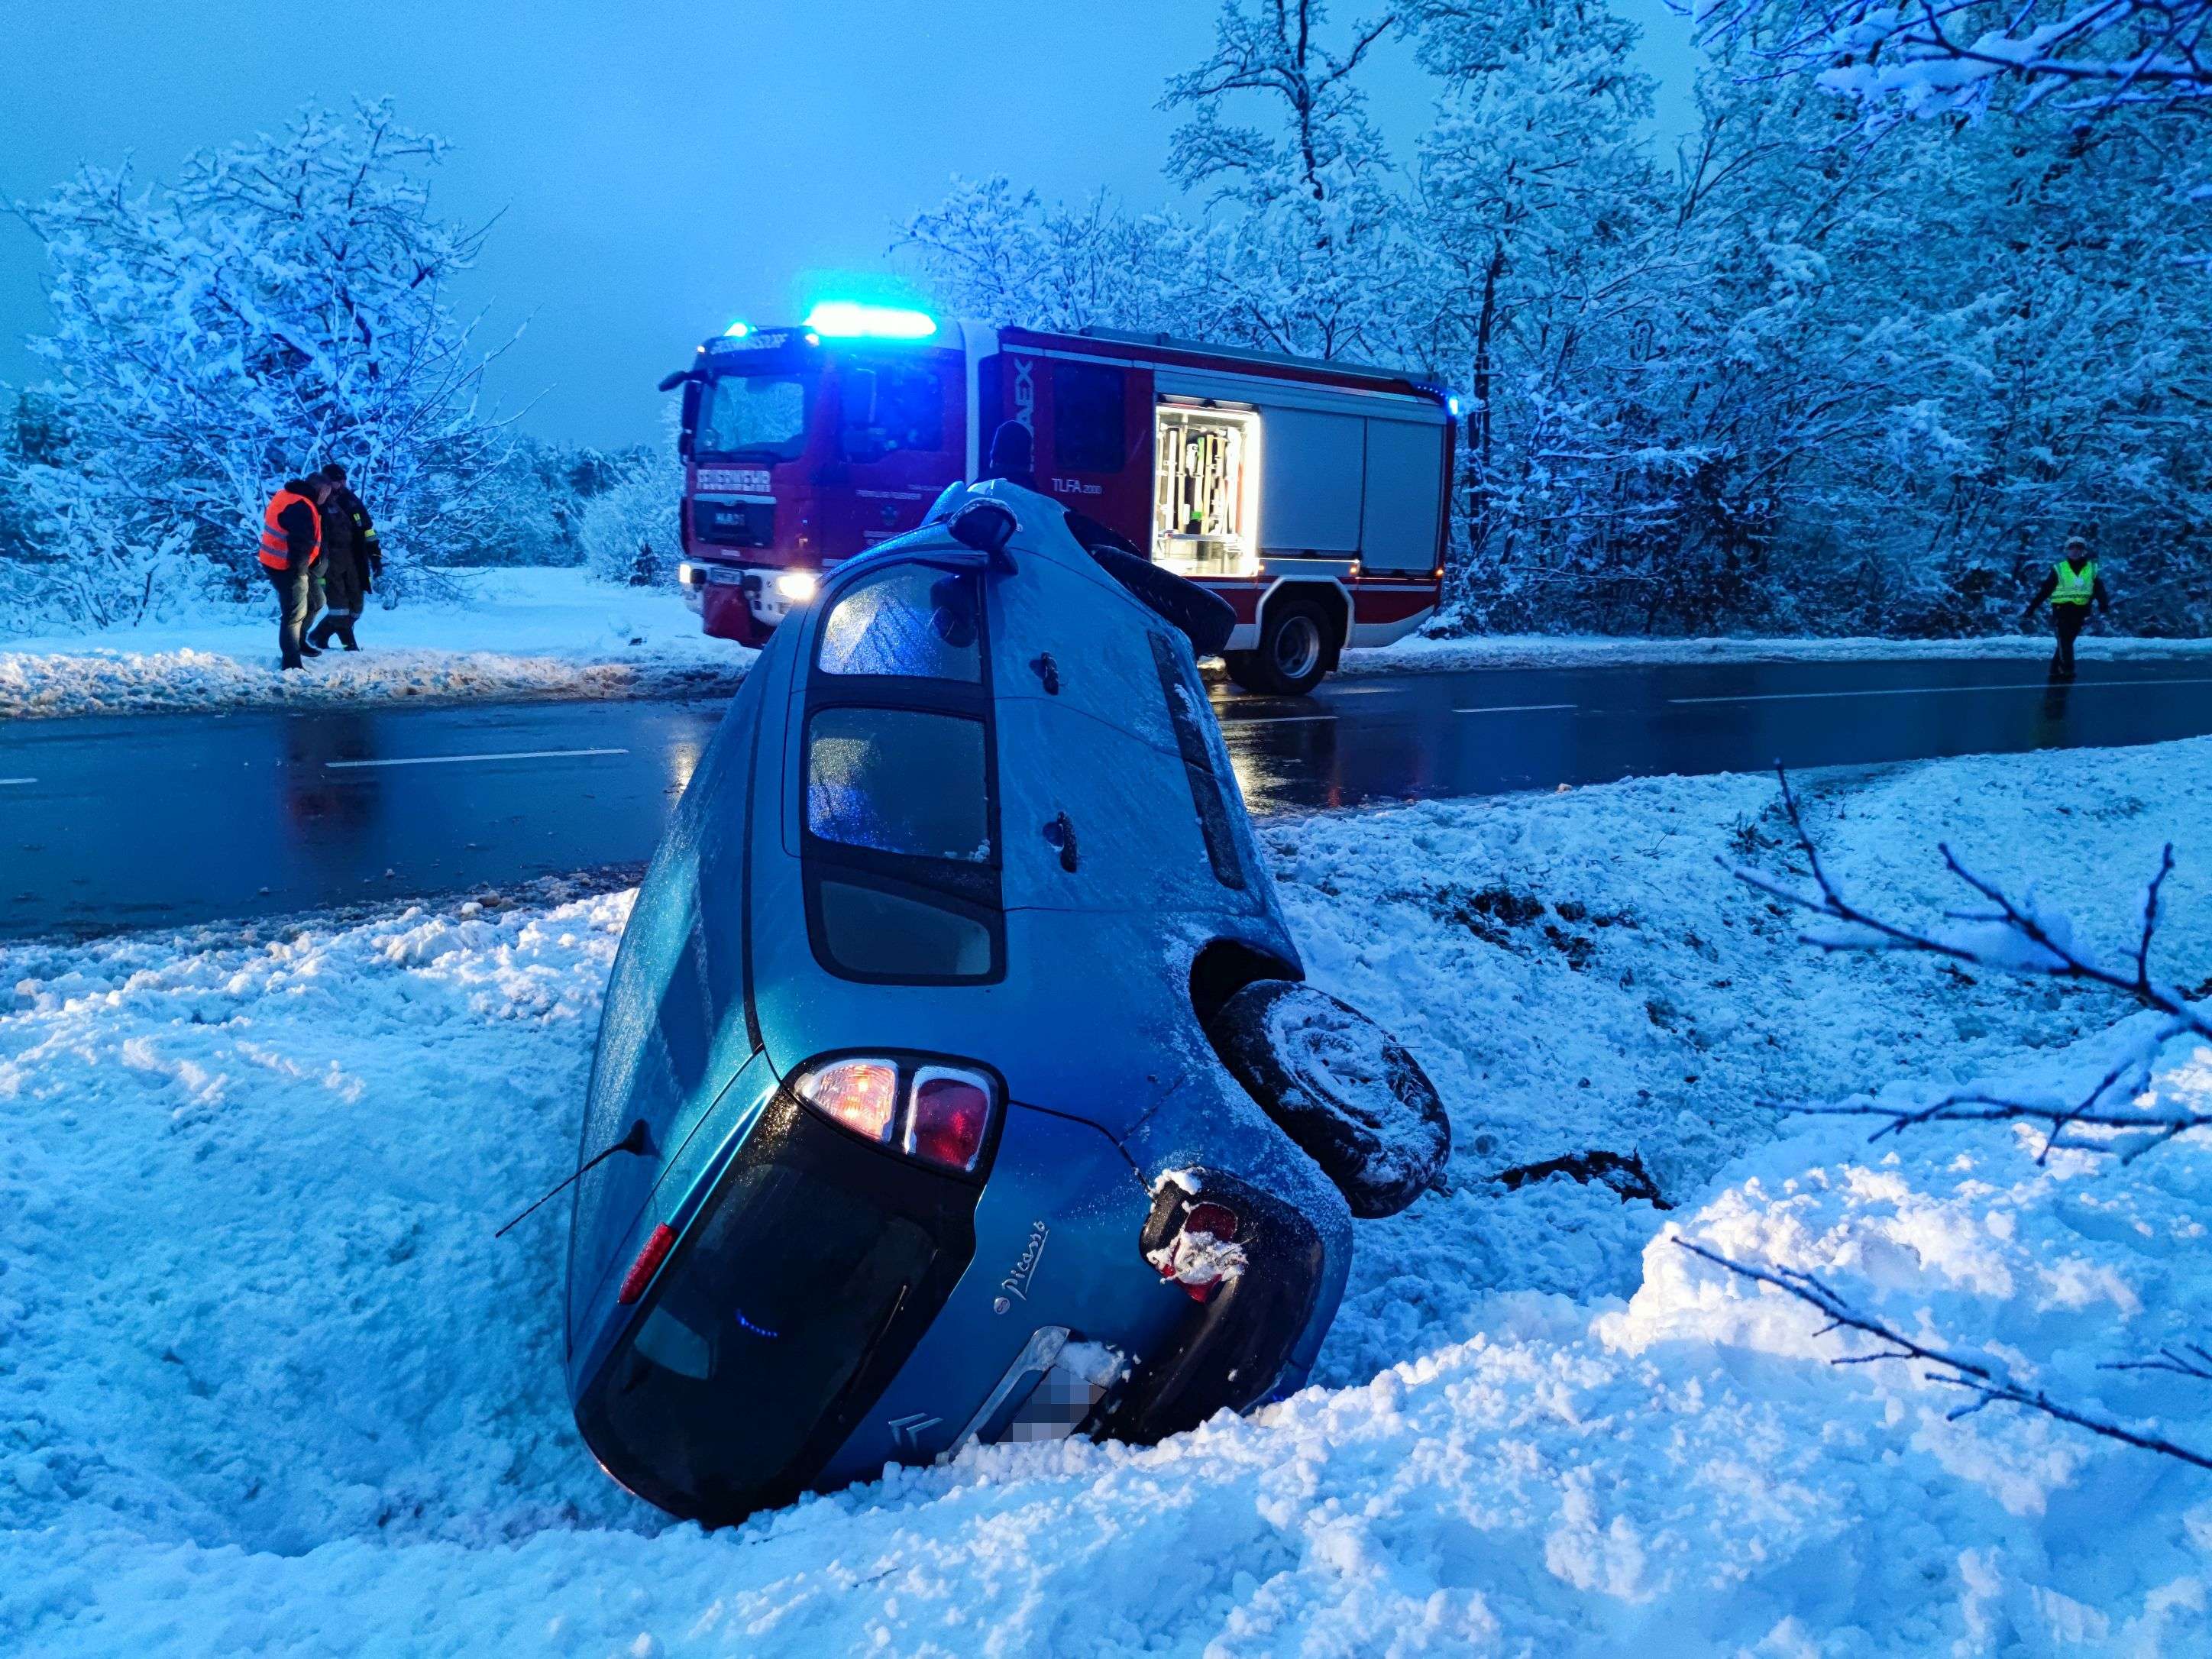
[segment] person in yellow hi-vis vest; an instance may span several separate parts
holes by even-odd
[[[2032,618],[2037,607],[2048,599],[2051,605],[2056,647],[2050,668],[2054,678],[2071,679],[2075,673],[2075,646],[2094,602],[2100,611],[2109,616],[2109,596],[2106,584],[2100,580],[2098,562],[2092,556],[2086,539],[2077,536],[2067,540],[2063,558],[2056,562],[2023,613],[2023,623]]]

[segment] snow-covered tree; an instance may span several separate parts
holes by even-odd
[[[1099,194],[1073,206],[1046,206],[1033,191],[1018,191],[1005,175],[976,181],[956,179],[945,201],[907,220],[899,228],[900,245],[914,256],[939,303],[962,316],[1006,324],[1069,330],[1091,325],[1153,329],[1189,304],[1193,270],[1202,270],[1208,256],[1201,234],[1172,214],[1129,216]]]
[[[1917,0],[1908,5],[1879,0],[1703,0],[1696,10],[1706,41],[1730,46],[1748,43],[1759,61],[1817,76],[1832,89],[1859,99],[1875,116],[1979,113],[1995,106],[2024,108],[2051,98],[2073,109],[2186,104],[2212,97],[2212,0]]]
[[[1693,129],[1671,158],[1655,143],[1635,27],[1600,0],[1404,0],[1392,15],[1340,29],[1292,0],[1237,0],[1224,9],[1206,63],[1170,83],[1170,105],[1189,111],[1166,167],[1204,205],[1200,219],[1044,205],[1002,178],[966,186],[906,229],[940,299],[1002,321],[1117,325],[1392,362],[1459,389],[1469,404],[1445,626],[1956,634],[2008,627],[2065,534],[2094,535],[2135,628],[2188,631],[2212,623],[2212,172],[2197,107],[2160,100],[2112,105],[2090,121],[2064,97],[2013,100],[1996,116],[1868,125],[1821,80],[1776,70],[1786,5],[1712,37]],[[1358,75],[1389,27],[1410,42],[1435,87],[1435,117],[1401,166],[1363,112]]]
[[[1382,139],[1367,116],[1357,73],[1371,50],[1396,24],[1393,15],[1357,22],[1339,36],[1329,29],[1323,0],[1222,0],[1212,52],[1202,65],[1170,81],[1162,106],[1190,112],[1172,138],[1165,171],[1185,188],[1206,191],[1217,217],[1204,306],[1224,317],[1231,338],[1321,357],[1382,355],[1394,348],[1392,318],[1403,296],[1403,204]]]
[[[447,301],[446,284],[473,259],[482,232],[456,228],[433,211],[427,177],[445,146],[399,125],[388,102],[362,102],[342,115],[308,107],[283,132],[189,157],[168,185],[140,184],[130,169],[88,167],[42,202],[15,209],[46,245],[54,331],[31,343],[52,376],[38,391],[68,435],[65,452],[44,464],[17,456],[15,489],[38,497],[36,535],[79,564],[93,587],[109,591],[136,577],[156,549],[185,550],[235,592],[246,592],[263,502],[288,476],[340,459],[385,526],[388,583],[404,592],[412,568],[468,533],[477,485],[500,457],[504,438],[477,406],[484,360]]]
[[[1468,390],[1466,510],[1473,553],[1490,570],[1524,552],[1514,534],[1556,481],[1578,476],[1613,447],[1589,398],[1598,384],[1614,380],[1648,307],[1661,191],[1643,130],[1651,113],[1651,85],[1632,59],[1638,31],[1599,0],[1549,0],[1504,9],[1467,0],[1419,0],[1408,9],[1423,63],[1439,81],[1436,119],[1420,146],[1419,217],[1424,264],[1405,354]],[[1584,541],[1595,526],[1580,514],[1553,528]]]

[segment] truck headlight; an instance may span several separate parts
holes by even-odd
[[[806,571],[795,570],[781,573],[775,580],[778,595],[791,604],[803,604],[811,599],[817,591],[818,580],[815,574]]]

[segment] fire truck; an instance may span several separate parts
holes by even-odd
[[[1393,372],[1095,328],[1068,333],[939,321],[920,311],[825,301],[794,327],[737,325],[699,345],[692,365],[660,383],[683,393],[679,446],[685,466],[680,579],[708,635],[755,645],[814,592],[822,569],[915,527],[947,483],[979,477],[1000,422],[1017,421],[1032,434],[1035,489],[1115,532],[1155,562],[1214,590],[1233,606],[1238,623],[1224,655],[1231,678],[1259,692],[1304,694],[1331,671],[1345,647],[1389,644],[1433,612],[1440,591],[1457,410],[1449,393]]]

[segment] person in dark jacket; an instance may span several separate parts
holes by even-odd
[[[985,471],[985,479],[1000,479],[1036,492],[1039,488],[1033,469],[1034,446],[1030,430],[1018,421],[1004,421],[994,433]]]
[[[366,507],[348,485],[345,467],[334,461],[323,467],[320,477],[329,490],[324,506],[325,614],[307,637],[313,646],[327,647],[333,635],[349,653],[360,649],[354,632],[375,578],[381,575],[381,556],[377,531]]]
[[[2071,679],[2076,675],[2075,644],[2087,620],[2093,601],[2100,611],[2109,616],[2109,594],[2085,538],[2076,536],[2067,540],[2063,557],[2053,566],[2023,613],[2023,623],[2032,619],[2037,608],[2047,600],[2051,603],[2056,645],[2050,672],[2054,678]]]
[[[318,601],[318,578],[322,550],[322,526],[319,500],[324,492],[323,480],[296,478],[287,482],[265,505],[258,557],[277,597],[280,659],[283,670],[301,669],[303,656],[320,654],[318,649],[303,642],[302,632]]]
[[[1031,431],[1017,421],[1003,422],[994,434],[985,472],[985,479],[998,479],[1042,494],[1034,470],[1034,447]],[[1102,545],[1115,548],[1138,558],[1145,557],[1143,550],[1121,532],[1061,502],[1070,531],[1080,544],[1092,550]]]

